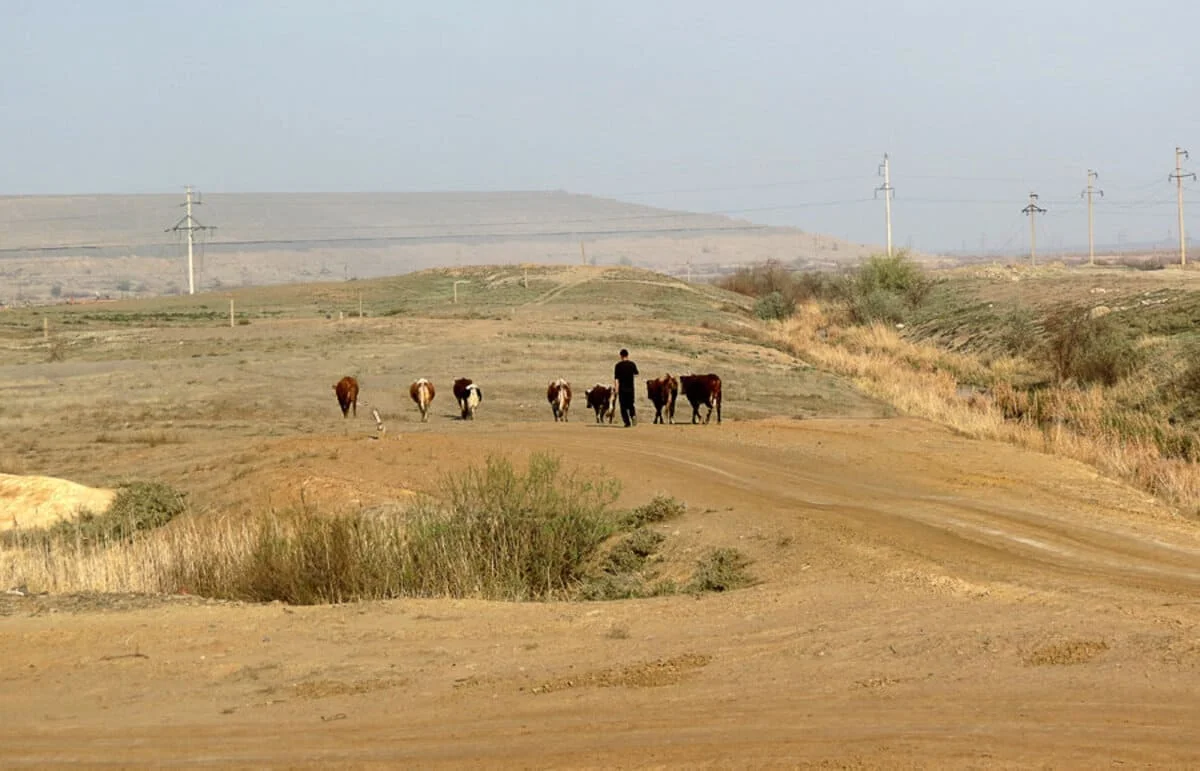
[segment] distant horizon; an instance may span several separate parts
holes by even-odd
[[[885,251],[886,244],[867,241],[855,241],[835,234],[809,230],[793,225],[772,223],[721,211],[700,211],[660,206],[588,192],[568,190],[564,188],[495,190],[478,189],[440,190],[263,190],[212,191],[192,186],[200,202],[206,196],[294,196],[298,197],[341,196],[353,197],[380,196],[431,196],[476,195],[494,197],[517,195],[553,196],[558,195],[586,197],[683,215],[725,218],[734,223],[744,223],[752,228],[791,230],[812,235],[832,238]],[[149,197],[179,198],[182,206],[186,185],[174,190],[135,192],[100,192],[0,194],[0,200]],[[1028,244],[1024,243],[1017,249],[998,246],[981,249],[968,244],[936,250],[895,243],[894,249],[926,254],[930,256],[963,257],[1019,257],[1028,253]],[[1168,233],[1162,239],[1095,241],[1095,251],[1121,255],[1134,251],[1177,252],[1177,238]],[[1089,253],[1087,242],[1048,241],[1039,228],[1038,254],[1070,256]],[[43,250],[82,248],[78,246],[65,245],[61,247],[39,247]],[[1196,242],[1193,234],[1185,233],[1189,248]],[[218,236],[211,243],[240,243],[236,241],[223,242]],[[0,252],[13,251],[0,242]],[[530,224],[556,224],[552,220]],[[365,235],[350,240],[364,240]]]
[[[863,243],[885,242],[879,167],[887,153],[891,166],[894,243],[928,253],[970,250],[1019,252],[1029,247],[1024,206],[1031,191],[1041,195],[1038,244],[1050,249],[1087,241],[1087,209],[1080,197],[1090,168],[1099,172],[1094,239],[1101,243],[1163,241],[1176,227],[1175,148],[1200,150],[1200,81],[1189,46],[1164,43],[1164,34],[1200,27],[1200,3],[1169,0],[978,4],[925,0],[864,8],[851,4],[801,5],[762,0],[733,5],[715,0],[549,4],[447,0],[433,5],[295,0],[287,4],[42,0],[14,0],[0,29],[0,65],[6,73],[0,141],[5,157],[0,192],[12,195],[170,194],[189,182],[204,192],[573,191],[672,210],[723,214]],[[1187,229],[1200,233],[1200,183],[1186,177]]]

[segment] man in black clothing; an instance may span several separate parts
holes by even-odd
[[[635,393],[635,378],[639,373],[636,364],[628,358],[629,352],[623,348],[620,352],[620,361],[615,365],[614,374],[614,387],[617,391],[621,414],[625,427],[629,427],[636,424]]]

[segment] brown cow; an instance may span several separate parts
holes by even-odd
[[[668,373],[663,377],[646,381],[648,397],[654,406],[656,411],[653,423],[674,423],[675,406],[678,394],[679,384],[676,378]],[[664,409],[667,413],[664,421]]]
[[[459,378],[454,381],[453,391],[461,411],[462,420],[474,419],[476,409],[483,397],[481,389],[468,378]]]
[[[332,386],[345,419],[351,410],[356,414],[357,398],[359,390],[359,386],[357,381],[354,377],[346,376],[341,379],[337,384]]]
[[[596,423],[602,423],[605,416],[610,424],[613,422],[615,412],[616,392],[612,387],[597,383],[585,392],[587,406],[595,411]]]
[[[411,384],[410,389],[410,396],[418,408],[421,414],[421,421],[426,422],[430,405],[436,394],[436,391],[433,383],[426,378],[421,378]]]
[[[680,384],[685,395],[693,408],[692,423],[697,423],[699,418],[699,409],[701,405],[707,405],[708,411],[703,422],[708,425],[715,405],[718,425],[721,421],[721,380],[715,373],[705,375],[685,375],[680,377]]]
[[[547,391],[547,399],[551,406],[555,421],[567,422],[572,393],[569,383],[562,377],[550,382]]]

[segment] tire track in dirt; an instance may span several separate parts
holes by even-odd
[[[606,431],[582,440],[561,435],[552,440],[559,448],[595,455],[627,455],[654,462],[664,476],[695,490],[714,485],[748,504],[790,510],[819,527],[851,531],[856,539],[898,549],[966,573],[1034,585],[1042,583],[1029,570],[1191,596],[1200,591],[1200,551],[1194,540],[1147,522],[1136,530],[1120,520],[1120,514],[1063,498],[1058,506],[1044,494],[1017,487],[991,491],[988,500],[934,494],[917,479],[907,479],[893,470],[851,463],[830,463],[814,456],[809,463],[788,462],[780,453],[737,444],[714,430],[690,437],[685,448],[670,452],[643,448],[645,434],[625,436]],[[947,469],[953,469],[955,458],[942,459]],[[743,423],[738,430],[754,430]]]

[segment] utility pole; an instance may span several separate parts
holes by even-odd
[[[1169,179],[1175,179],[1177,186],[1178,226],[1181,266],[1186,266],[1186,242],[1184,224],[1183,180],[1190,177],[1193,181],[1197,178],[1196,173],[1182,172],[1182,160],[1190,158],[1188,151],[1177,146],[1175,150],[1175,173],[1169,176]]]
[[[583,265],[587,266],[587,260],[586,253],[583,240],[581,240],[580,243],[581,260]]]
[[[186,188],[186,202],[181,205],[186,207],[186,214],[173,227],[169,228],[164,232],[186,232],[188,263],[188,295],[195,295],[194,264],[194,243],[196,231],[215,230],[215,227],[201,225],[192,215],[193,204],[200,205],[201,201],[193,199],[193,189],[189,184]]]
[[[1098,173],[1089,169],[1087,172],[1087,185],[1085,191],[1080,195],[1086,197],[1088,208],[1088,232],[1089,254],[1089,266],[1094,266],[1094,230],[1093,207],[1093,194],[1099,194],[1102,198],[1104,194],[1103,190],[1094,187],[1093,183],[1098,177]]]
[[[1032,192],[1029,195],[1029,204],[1021,211],[1030,217],[1030,226],[1031,230],[1030,253],[1031,266],[1036,265],[1036,215],[1046,213],[1046,209],[1037,205],[1038,195]]]
[[[876,197],[881,190],[884,194],[886,222],[886,236],[887,256],[891,257],[893,253],[892,240],[891,201],[894,194],[894,189],[890,184],[890,168],[889,157],[886,152],[879,167],[879,174],[884,180],[883,185],[875,189]]]

